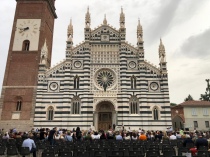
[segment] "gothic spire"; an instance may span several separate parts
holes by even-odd
[[[143,40],[143,32],[142,27],[140,23],[140,19],[138,19],[137,32],[137,36],[138,42],[144,41]]]
[[[107,25],[106,13],[104,16],[103,24],[106,25]]]
[[[73,30],[72,19],[70,19],[70,24],[68,25],[67,34],[66,48],[67,50],[72,48],[73,46]],[[66,54],[67,59],[69,55],[67,51]]]
[[[166,62],[166,59],[165,48],[162,42],[162,39],[160,38],[159,52],[159,56],[160,62]]]
[[[88,6],[87,11],[85,18],[85,24],[88,29],[90,26],[91,20],[89,11],[89,7]]]
[[[47,57],[48,52],[48,48],[46,40],[46,38],[44,44],[41,49],[41,54],[43,54]]]
[[[121,7],[120,20],[120,28],[124,28],[125,26],[125,16],[123,12],[123,8]]]
[[[46,64],[47,63],[48,53],[48,48],[46,40],[46,38],[43,46],[42,45],[41,52],[41,59],[40,63],[42,64]]]
[[[67,39],[70,40],[71,39],[72,41],[73,35],[73,30],[72,19],[70,19],[70,24],[68,25],[67,34]]]

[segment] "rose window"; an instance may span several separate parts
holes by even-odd
[[[113,86],[115,78],[115,76],[113,72],[111,70],[107,69],[102,69],[104,70],[101,70],[97,72],[95,77],[97,85],[98,86],[104,90],[105,91]]]

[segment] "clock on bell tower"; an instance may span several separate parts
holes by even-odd
[[[54,20],[57,16],[55,10],[55,0],[16,0],[17,2],[16,9],[11,36],[6,67],[2,89],[0,104],[0,122],[1,128],[12,128],[16,127],[22,130],[27,129],[30,125],[32,128],[33,124],[35,102],[37,83],[39,65],[41,57],[41,49],[46,42],[48,48],[48,52],[46,61],[46,65],[49,67],[51,63],[51,57],[53,38]],[[16,124],[18,119],[18,125]]]

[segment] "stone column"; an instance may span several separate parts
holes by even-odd
[[[116,111],[112,111],[112,126],[113,124],[117,125],[116,122]]]
[[[98,114],[97,110],[94,114],[94,126],[97,131],[98,128]]]

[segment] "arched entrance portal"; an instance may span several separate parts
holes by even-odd
[[[184,126],[184,122],[182,118],[181,117],[177,115],[178,116],[175,116],[172,120],[173,128],[176,129],[185,129]]]
[[[96,107],[95,115],[94,116],[95,128],[98,130],[108,130],[110,126],[111,127],[114,125],[112,124],[116,124],[116,112],[113,104],[112,103],[107,101],[102,101],[104,102],[100,102]]]

